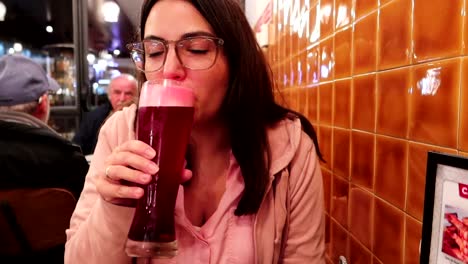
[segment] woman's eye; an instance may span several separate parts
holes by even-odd
[[[198,49],[192,48],[187,50],[190,51],[188,52],[195,54],[204,54],[208,53],[208,50],[206,49]]]
[[[157,52],[151,52],[147,53],[147,56],[151,58],[153,57],[157,57],[163,55],[164,51],[159,51]]]

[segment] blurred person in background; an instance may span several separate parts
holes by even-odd
[[[27,57],[16,55],[5,55],[0,58],[0,165],[2,172],[0,179],[0,189],[31,188],[44,188],[48,187],[63,188],[71,191],[77,200],[80,195],[89,166],[79,147],[63,137],[47,125],[50,109],[48,91],[56,91],[60,88],[57,82],[48,76],[42,66]]]
[[[85,155],[89,155],[93,153],[97,142],[99,130],[101,126],[109,115],[116,111],[123,109],[123,107],[128,106],[135,102],[137,94],[137,81],[132,75],[126,74],[122,74],[113,78],[109,84],[108,97],[109,101],[99,106],[95,109],[84,116],[79,129],[72,140],[75,143],[81,146],[82,150]]]

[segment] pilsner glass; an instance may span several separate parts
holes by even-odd
[[[149,144],[157,153],[153,160],[159,167],[159,171],[152,178],[148,185],[142,186],[145,194],[137,202],[135,213],[129,232],[125,250],[128,256],[137,257],[168,258],[177,255],[177,243],[175,235],[174,210],[180,182],[184,167],[185,155],[194,119],[194,95],[192,90],[181,86],[178,82],[169,80],[161,80],[159,81],[148,81],[143,84],[141,89],[137,119],[137,139]]]

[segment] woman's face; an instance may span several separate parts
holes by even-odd
[[[186,68],[181,64],[177,57],[174,44],[170,44],[165,63],[159,71],[145,74],[148,80],[163,78],[177,80],[187,87],[193,89],[196,97],[195,110],[195,126],[217,121],[219,110],[227,89],[228,83],[228,67],[227,60],[222,50],[222,47],[218,47],[218,54],[215,62],[211,68],[200,70],[194,70]],[[152,7],[145,24],[145,31],[144,39],[156,39],[172,41],[195,36],[209,36],[216,37],[210,25],[198,11],[188,1],[180,0],[161,0]],[[195,50],[199,47],[193,47]]]

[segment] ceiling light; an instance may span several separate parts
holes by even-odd
[[[120,14],[120,8],[115,2],[111,1],[107,1],[103,3],[101,11],[102,11],[104,18],[105,21],[108,22],[118,22],[119,12]]]
[[[48,33],[52,33],[53,31],[53,27],[49,25],[47,27],[46,25],[46,30]]]
[[[7,10],[5,5],[1,0],[0,2],[0,21],[4,21],[5,19],[6,12]]]

